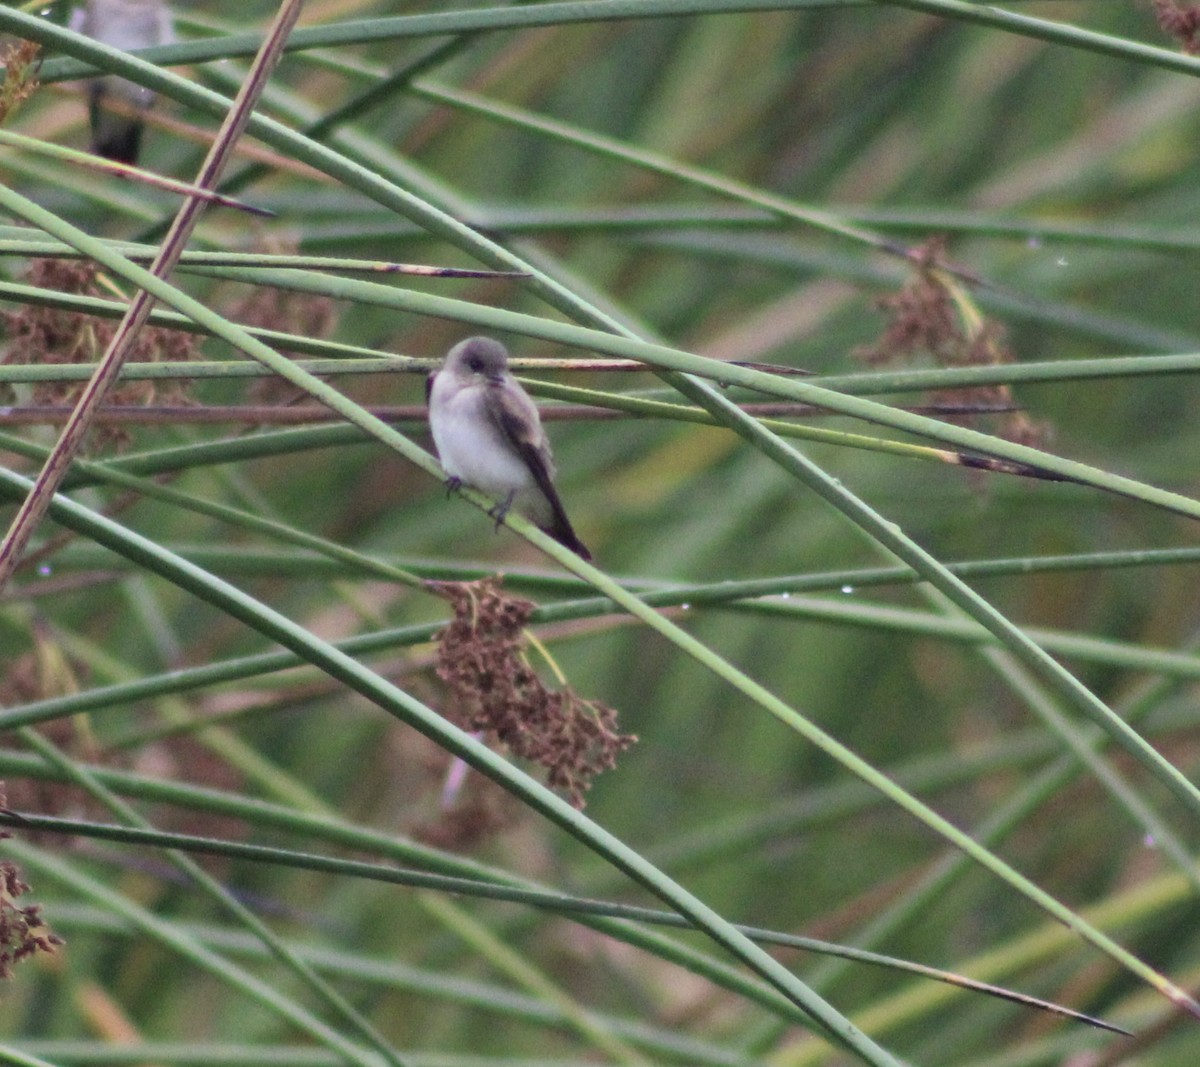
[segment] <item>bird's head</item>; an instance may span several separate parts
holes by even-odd
[[[465,384],[482,378],[494,382],[500,382],[506,373],[508,355],[504,346],[493,339],[485,337],[472,337],[461,342],[453,347],[446,357],[445,368],[460,381]]]

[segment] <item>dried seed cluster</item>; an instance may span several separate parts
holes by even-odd
[[[888,322],[878,341],[858,349],[855,355],[872,365],[893,363],[915,356],[929,356],[938,366],[992,365],[1013,362],[1013,353],[1005,342],[1003,326],[987,319],[979,328],[967,331],[952,293],[938,270],[946,264],[944,241],[935,237],[909,255],[916,270],[899,291],[880,297],[875,304],[888,315]],[[933,391],[929,397],[930,403],[1002,408],[1014,405],[1010,386],[999,384]],[[997,433],[1010,440],[1033,447],[1045,442],[1046,428],[1035,423],[1023,411],[1013,410],[1001,413]],[[976,421],[977,415],[966,412],[947,416],[948,420],[968,425]]]
[[[887,314],[888,320],[884,331],[878,340],[857,350],[856,355],[870,365],[884,365],[917,354],[928,354],[940,365],[964,362],[960,357],[967,342],[960,325],[958,313],[949,290],[936,276],[935,269],[944,253],[944,244],[936,238],[913,252],[910,258],[916,269],[899,291],[879,297],[874,305]]]
[[[5,70],[5,76],[0,88],[0,124],[4,123],[8,118],[38,87],[37,73],[41,60],[41,49],[37,43],[26,40],[16,40],[0,50],[0,62]]]
[[[1182,0],[1154,0],[1154,12],[1159,25],[1166,33],[1176,38],[1185,53],[1192,55],[1200,54],[1200,4],[1187,3]]]
[[[0,865],[0,979],[11,978],[14,964],[39,952],[52,953],[65,942],[50,930],[40,915],[40,907],[36,905],[19,906],[15,900],[30,888],[20,877],[18,868],[10,861],[2,861]],[[0,783],[0,808],[7,802]],[[11,838],[11,833],[0,831],[0,839]]]
[[[0,363],[19,365],[71,364],[95,362],[102,355],[117,329],[117,322],[59,308],[26,305],[13,312],[0,312],[9,342]],[[95,263],[45,258],[33,260],[24,277],[34,287],[64,293],[91,296],[101,295]],[[143,327],[135,338],[128,357],[130,361],[185,362],[195,357],[198,340],[187,333],[156,327]],[[179,379],[158,381],[137,381],[119,385],[108,394],[107,402],[114,405],[188,403],[189,381]],[[39,382],[32,387],[34,405],[72,404],[83,390],[82,382]],[[129,434],[119,427],[101,427],[94,431],[102,436],[98,444],[128,444]]]
[[[60,647],[52,646],[53,638],[41,620],[35,620],[32,628],[38,647],[15,656],[0,669],[0,707],[14,707],[63,694],[66,690],[56,667],[57,656],[62,655],[61,667],[76,680],[87,677],[85,666],[68,657]],[[98,816],[102,809],[94,808],[95,802],[72,785],[52,778],[20,777],[12,782],[13,801],[18,808],[56,815],[94,813]],[[86,719],[73,717],[52,719],[32,728],[52,743],[92,762],[99,760],[90,731],[82,724]],[[26,840],[62,851],[73,846],[77,839],[60,833],[30,829],[22,832]],[[17,745],[28,747],[18,739]]]
[[[14,900],[30,888],[21,879],[15,865],[9,861],[0,862],[0,979],[11,978],[13,965],[39,952],[52,953],[65,942],[52,932],[41,917],[39,905],[18,906]],[[4,832],[0,837],[12,836]]]
[[[455,617],[439,635],[437,675],[450,687],[453,719],[465,728],[493,738],[517,756],[545,766],[549,785],[565,794],[576,807],[584,806],[584,794],[596,774],[615,765],[616,755],[634,743],[637,737],[616,732],[616,710],[599,702],[584,700],[568,686],[551,692],[526,660],[524,628],[534,607],[531,602],[502,593],[497,577],[469,583],[432,583],[432,588],[452,603]]]

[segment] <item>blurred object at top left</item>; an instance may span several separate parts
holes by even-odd
[[[127,79],[106,75],[88,81],[92,152],[121,163],[136,164],[141,142],[143,126],[141,114],[153,106],[156,97],[152,91]],[[126,51],[172,43],[175,39],[170,11],[164,0],[89,0],[85,8],[74,13],[70,27],[103,44]]]

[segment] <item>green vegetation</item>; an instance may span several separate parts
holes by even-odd
[[[538,1066],[596,1063],[798,1067],[821,1064],[1192,1066],[1200,1043],[1200,986],[1197,575],[1200,329],[1200,8],[1168,0],[1146,5],[1039,3],[595,0],[415,11],[379,0],[308,0],[273,72],[259,50],[286,2],[194,2],[177,10],[178,42],[128,56],[69,32],[66,5],[7,5],[0,113],[0,595],[0,830],[0,1063]],[[513,514],[499,530],[478,491],[447,492],[424,424],[424,377],[457,340],[481,332],[503,340],[553,439],[560,490],[592,565]],[[186,185],[211,166],[223,200],[180,225],[181,190],[96,169],[81,79],[100,67],[155,90],[139,166]],[[54,499],[39,475],[105,353],[121,379],[85,425]],[[139,289],[156,298],[147,324],[126,334],[122,319]],[[227,116],[244,85],[245,133]]]

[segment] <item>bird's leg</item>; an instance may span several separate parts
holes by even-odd
[[[461,478],[457,476],[451,475],[446,479],[447,495],[449,497],[453,493],[459,490],[463,483]]]
[[[498,531],[511,508],[514,499],[516,494],[516,490],[512,490],[507,495],[503,502],[498,504],[488,511],[488,515],[495,520],[495,530]]]

